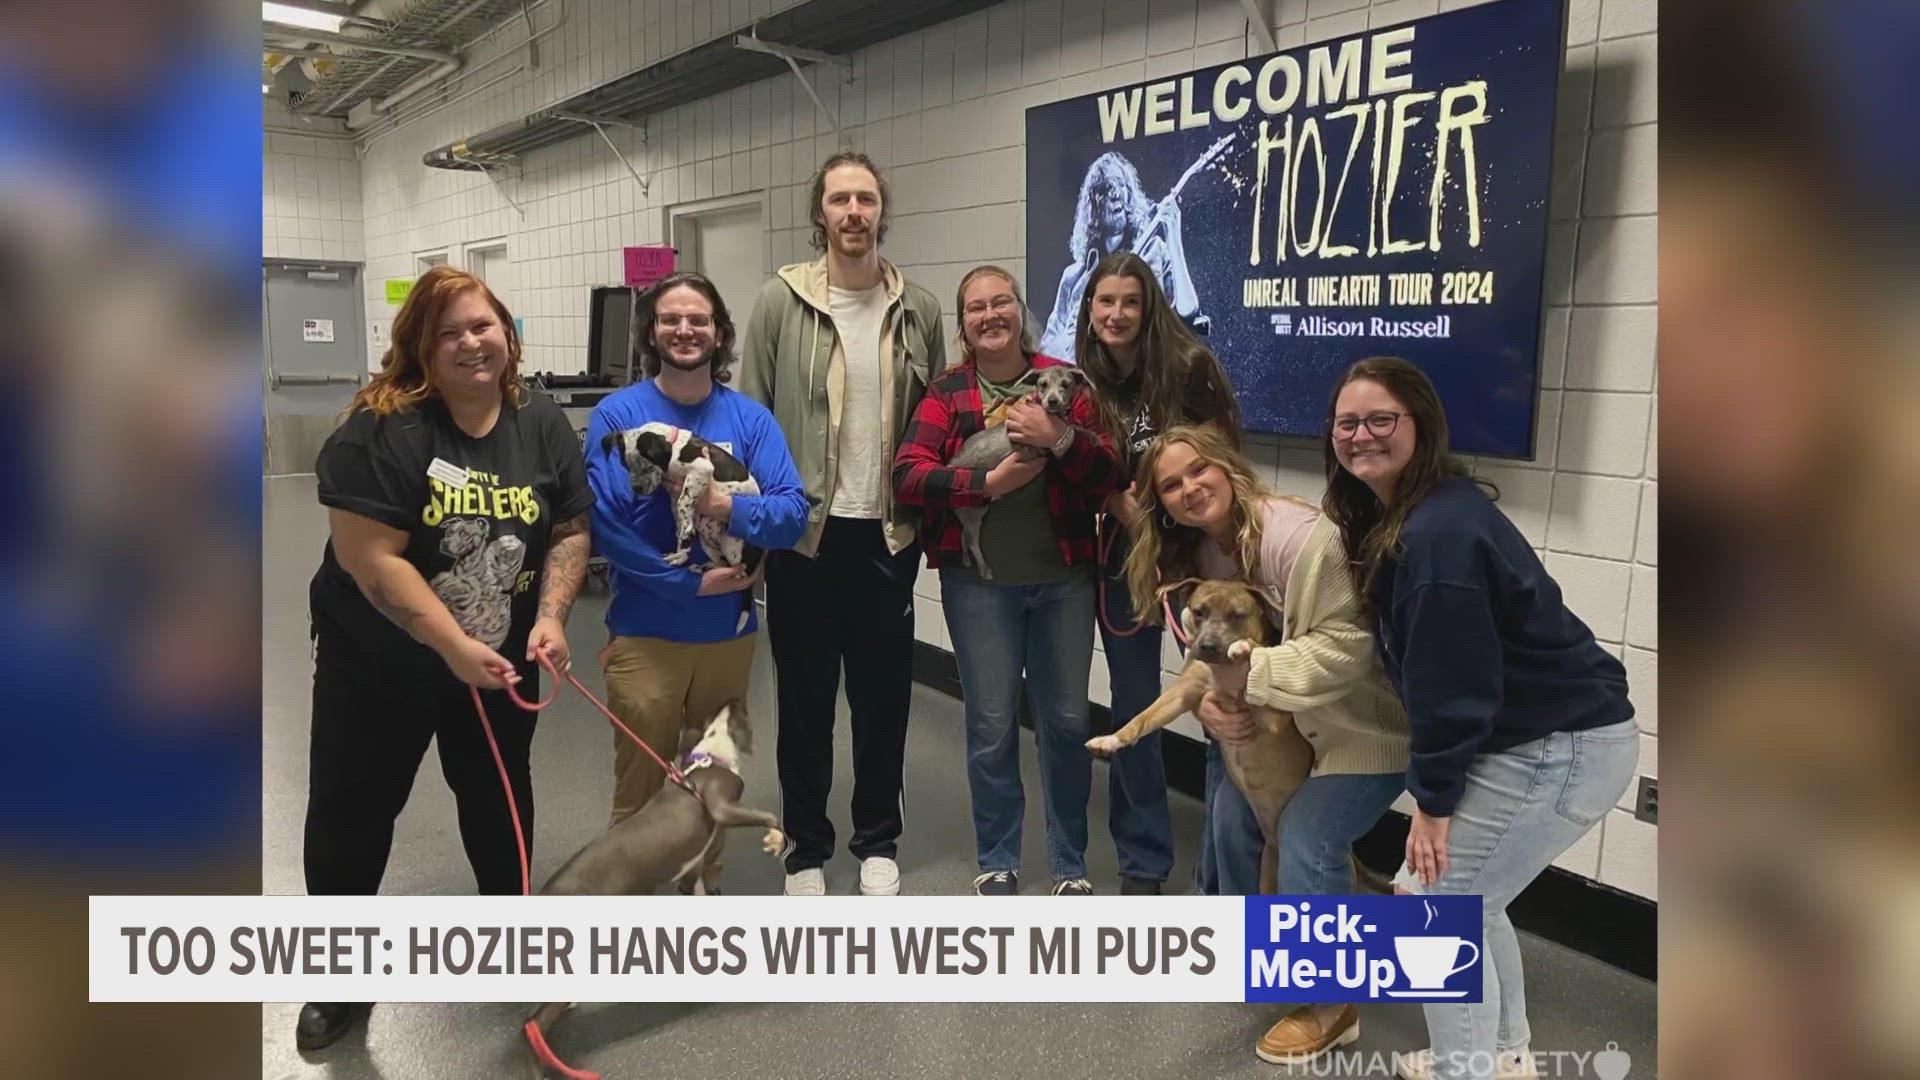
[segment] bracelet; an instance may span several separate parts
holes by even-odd
[[[1065,453],[1074,440],[1075,430],[1070,424],[1062,436],[1050,449],[1051,454],[1057,457]]]

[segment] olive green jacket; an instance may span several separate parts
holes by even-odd
[[[846,385],[845,356],[829,307],[827,264],[825,255],[812,262],[786,265],[762,289],[747,326],[737,388],[770,410],[784,433],[811,507],[808,528],[795,549],[811,558],[816,553],[826,520],[834,510],[828,503],[836,485],[842,408]],[[939,302],[927,290],[906,281],[891,263],[881,260],[888,301],[880,342],[883,410],[880,427],[887,435],[885,458],[889,463],[932,377],[946,367]],[[883,524],[890,551],[898,553],[914,541],[917,518],[912,508],[897,505],[887,488]]]

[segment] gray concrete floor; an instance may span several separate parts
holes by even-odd
[[[843,1078],[848,1077],[1283,1077],[1316,1073],[1267,1065],[1253,1055],[1251,1045],[1281,1011],[1273,1006],[1230,1004],[1057,1004],[616,1004],[579,1006],[556,1027],[555,1045],[571,1063],[609,1077]],[[301,851],[311,670],[306,631],[306,584],[321,554],[327,524],[310,476],[267,479],[265,510],[263,887],[268,894],[302,893]],[[513,1004],[389,1004],[376,1007],[368,1024],[323,1053],[303,1057],[292,1045],[297,1004],[263,1005],[263,1078],[270,1080],[470,1080],[527,1076],[518,1030],[528,1006]],[[976,871],[964,775],[960,702],[916,686],[907,766],[906,825],[900,856],[905,893],[965,894]],[[1577,953],[1522,934],[1535,1050],[1591,1053],[1614,1041],[1635,1059],[1634,1077],[1653,1076],[1656,986]],[[578,696],[566,695],[542,715],[534,746],[534,782],[539,805],[532,878],[539,882],[604,826],[610,795],[611,729]],[[453,801],[429,752],[398,828],[383,893],[460,895],[474,888],[456,833]],[[1372,1005],[1363,1008],[1362,1037],[1350,1050],[1383,1055],[1427,1045],[1423,1018],[1417,1005]],[[749,698],[764,751],[747,768],[748,800],[772,805],[774,686],[770,656],[761,648]],[[736,830],[722,884],[729,894],[774,894],[782,885],[779,861],[760,854],[754,830]],[[844,734],[838,744],[835,820],[844,847],[827,869],[830,892],[857,894],[857,865],[844,851],[850,767]],[[1105,829],[1104,767],[1096,764],[1089,866],[1098,892],[1116,892],[1116,860]],[[1024,892],[1037,892],[1047,883],[1037,777],[1031,752],[1022,757],[1029,794]],[[1201,808],[1177,793],[1172,806],[1179,854],[1173,881],[1189,882]],[[589,657],[600,636],[605,599],[589,595],[578,604],[571,622],[576,653]],[[580,665],[583,681],[600,693],[591,662]],[[1579,1076],[1570,1058],[1560,1058],[1558,1077]]]

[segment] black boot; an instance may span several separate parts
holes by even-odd
[[[365,1014],[370,1006],[345,1003],[307,1003],[300,1012],[296,1028],[296,1046],[301,1051],[316,1051],[332,1045],[350,1030],[356,1018]]]

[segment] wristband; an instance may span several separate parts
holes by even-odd
[[[1075,433],[1073,428],[1070,424],[1061,437],[1050,449],[1050,453],[1057,457],[1063,455],[1073,442]]]

